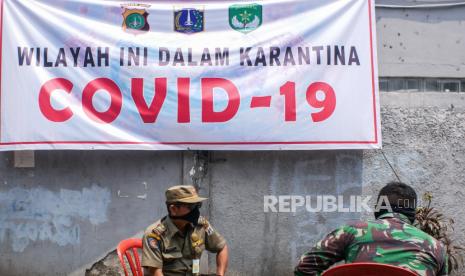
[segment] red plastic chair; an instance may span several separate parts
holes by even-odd
[[[333,267],[327,270],[321,276],[346,276],[350,275],[363,276],[418,276],[417,274],[411,271],[404,268],[386,264],[374,263],[351,263]]]
[[[117,254],[126,276],[129,276],[123,255],[123,253],[126,257],[133,275],[136,276],[143,276],[141,264],[137,250],[137,248],[142,248],[142,239],[131,238],[129,239],[123,240],[118,244],[117,249]],[[132,257],[130,253],[129,253],[132,248]],[[135,258],[135,263],[133,262]]]

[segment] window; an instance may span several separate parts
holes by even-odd
[[[460,81],[456,80],[458,81],[448,80],[443,80],[445,81],[440,81],[440,85],[442,93],[443,92],[457,92],[461,91],[459,89],[460,85]]]
[[[404,91],[415,92],[456,92],[465,92],[465,79],[452,79],[430,78],[390,78],[379,78],[379,87],[380,91],[387,92],[400,92]]]
[[[406,81],[407,86],[406,89],[410,91],[411,91],[415,92],[420,91],[420,80],[418,79],[410,79]]]
[[[385,92],[389,91],[388,90],[388,80],[384,79],[380,79],[379,82],[379,90]]]
[[[405,81],[402,79],[390,79],[388,82],[388,91],[395,91],[404,90],[405,88]]]
[[[428,79],[426,80],[425,81],[425,90],[423,91],[439,91],[439,83],[437,79]]]

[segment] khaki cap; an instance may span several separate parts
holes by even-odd
[[[207,200],[207,198],[199,197],[196,190],[194,186],[186,185],[177,185],[179,186],[174,186],[169,188],[165,193],[166,197],[166,203],[173,203],[177,202],[184,203],[196,203],[201,202],[205,200]]]

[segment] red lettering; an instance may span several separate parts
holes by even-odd
[[[225,122],[230,120],[234,117],[238,110],[240,105],[240,95],[238,90],[232,82],[226,79],[218,78],[204,78],[201,80],[202,100],[202,122],[212,123],[219,122]],[[215,88],[221,88],[227,93],[228,97],[228,104],[226,108],[222,111],[216,112],[214,111],[213,90]]]
[[[190,101],[189,97],[190,83],[190,79],[188,78],[179,78],[177,82],[178,86],[178,123],[189,123],[190,121]]]
[[[133,78],[131,84],[131,91],[132,97],[142,119],[144,123],[154,123],[156,120],[164,102],[166,97],[167,91],[167,78],[155,78],[155,94],[149,107],[144,98],[143,91],[144,91],[142,78]]]
[[[280,89],[280,94],[284,96],[284,100],[285,104],[284,108],[285,110],[285,121],[288,122],[292,121],[296,121],[296,99],[295,82],[286,82]]]
[[[332,87],[328,84],[324,82],[315,82],[308,87],[306,95],[307,101],[309,105],[315,108],[321,108],[322,110],[318,112],[310,114],[314,122],[320,122],[325,120],[329,118],[333,113],[335,109],[336,105],[336,96],[334,91]],[[319,91],[323,92],[325,96],[324,100],[319,100],[317,97],[317,92]]]
[[[122,106],[122,94],[119,88],[115,82],[107,78],[99,78],[92,81],[87,84],[83,91],[82,98],[82,104],[84,112],[92,119],[97,122],[104,123],[110,123],[114,121],[120,113]],[[101,89],[107,91],[110,95],[111,99],[111,103],[109,108],[107,111],[101,112],[98,111],[94,108],[92,100],[96,92]]]
[[[73,113],[69,107],[59,110],[54,109],[51,104],[51,95],[54,91],[59,90],[63,90],[68,93],[71,93],[73,86],[71,82],[63,78],[56,78],[50,80],[43,84],[40,90],[39,95],[39,106],[42,113],[48,120],[55,122],[62,122],[66,121],[72,117]]]

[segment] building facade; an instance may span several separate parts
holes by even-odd
[[[10,152],[0,153],[0,275],[82,275],[94,264],[110,267],[118,265],[116,258],[105,258],[122,239],[140,235],[146,226],[165,214],[164,191],[169,186],[181,183],[199,185],[201,194],[210,197],[209,204],[203,208],[212,223],[228,239],[230,251],[230,275],[289,275],[300,256],[329,231],[346,220],[369,217],[370,213],[312,213],[308,212],[286,213],[264,213],[262,198],[266,195],[375,195],[387,181],[400,180],[414,186],[420,195],[427,191],[433,192],[433,204],[456,221],[454,239],[463,246],[465,237],[464,189],[465,183],[465,3],[461,1],[381,1],[377,1],[376,13],[383,138],[383,150],[361,151],[211,152],[206,158],[196,158],[193,152],[65,151],[35,151],[32,166],[20,168],[20,156]]]

